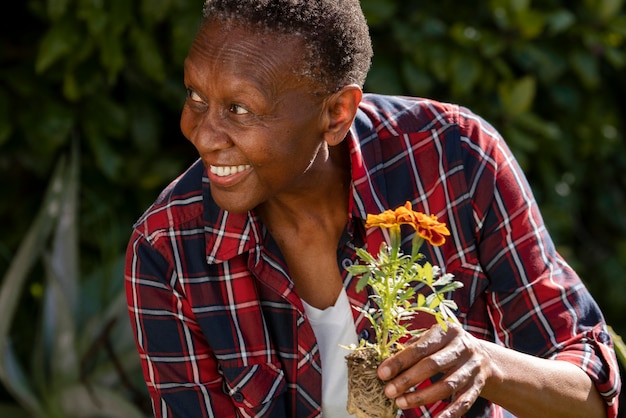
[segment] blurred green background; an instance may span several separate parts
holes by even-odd
[[[128,323],[123,296],[123,257],[132,224],[154,199],[160,190],[197,157],[193,148],[179,133],[178,118],[185,97],[181,65],[200,21],[202,0],[23,0],[0,13],[0,220],[0,417],[140,417],[148,415],[149,407]],[[576,268],[618,333],[626,336],[626,191],[624,129],[626,112],[626,7],[622,0],[528,0],[452,1],[362,0],[374,42],[375,56],[366,91],[422,96],[463,104],[485,117],[504,135],[527,174],[554,240],[562,254]]]

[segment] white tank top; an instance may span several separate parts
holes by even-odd
[[[346,418],[354,416],[347,413],[346,409],[348,388],[347,383],[347,369],[345,357],[349,352],[339,345],[347,346],[358,343],[358,339],[351,309],[345,290],[343,288],[334,306],[321,310],[311,306],[303,301],[304,309],[315,334],[320,352],[322,367],[322,410],[323,416],[331,418]]]

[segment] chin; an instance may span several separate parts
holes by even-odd
[[[224,192],[219,192],[217,193],[213,192],[212,195],[214,202],[222,209],[230,213],[245,213],[255,208],[258,204],[256,201],[252,200],[250,195],[244,197],[239,194],[235,194],[224,196]]]

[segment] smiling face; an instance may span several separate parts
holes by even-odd
[[[301,40],[294,36],[251,32],[239,25],[227,25],[217,22],[206,22],[195,39],[185,62],[185,82],[188,92],[181,119],[181,129],[184,135],[196,148],[207,170],[213,198],[220,207],[233,212],[247,211],[273,198],[292,193],[305,193],[316,184],[316,174],[328,161],[328,148],[323,136],[327,126],[324,115],[324,100],[312,94],[313,86],[307,78],[302,76],[304,50]]]

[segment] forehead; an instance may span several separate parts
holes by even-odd
[[[275,32],[247,27],[238,22],[205,21],[193,42],[185,63],[186,70],[191,70],[198,73],[211,73],[215,77],[217,72],[226,72],[233,76],[238,76],[258,78],[263,82],[273,82],[290,79],[294,76],[303,75],[305,66],[304,57],[304,44],[301,38],[295,35],[282,34]]]

